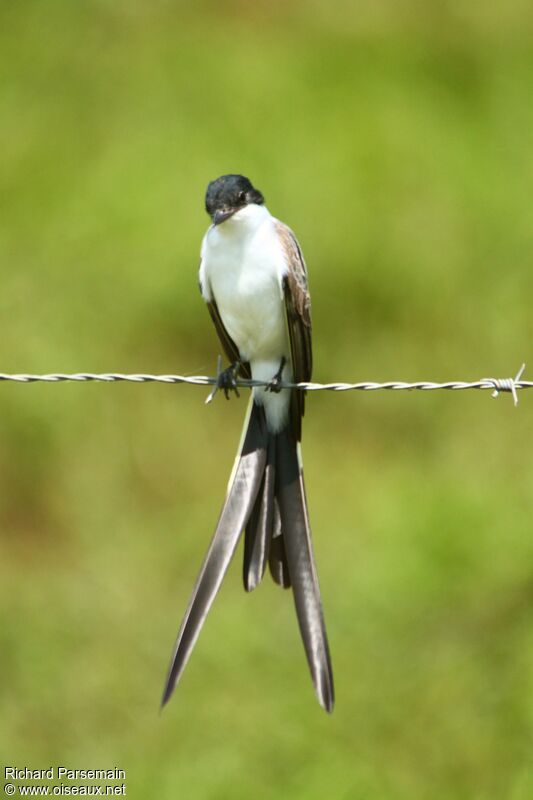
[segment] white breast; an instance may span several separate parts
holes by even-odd
[[[274,219],[264,206],[249,205],[220,225],[211,227],[204,238],[200,274],[203,295],[206,300],[215,299],[225,328],[237,346],[242,359],[250,362],[253,378],[268,381],[277,373],[283,355],[288,363],[283,377],[290,379],[292,371],[290,367],[290,348],[288,339],[282,286],[287,267],[283,251],[275,228]],[[264,403],[271,429],[280,429],[286,419],[289,397],[287,391],[276,395],[256,389],[256,400]]]

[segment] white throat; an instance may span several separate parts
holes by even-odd
[[[237,346],[242,359],[250,363],[253,378],[270,381],[278,371],[282,357],[288,360],[283,377],[289,381],[292,373],[283,294],[283,278],[287,271],[287,264],[276,228],[276,221],[264,205],[249,204],[218,225],[210,227],[203,241],[200,279],[204,299],[216,301],[225,328]],[[256,401],[264,404],[269,426],[272,432],[280,431],[288,419],[289,393],[284,391],[276,395],[259,389],[253,391]]]
[[[215,233],[223,237],[252,235],[263,223],[267,219],[272,217],[265,205],[249,204],[238,210],[229,218],[219,225],[213,225],[208,233]]]

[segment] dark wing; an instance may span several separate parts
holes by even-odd
[[[283,286],[291,353],[294,381],[299,382],[310,381],[312,373],[312,352],[311,335],[310,296],[307,283],[307,274],[305,262],[299,245],[292,231],[282,223],[276,220],[276,227],[287,261],[289,273],[285,276]],[[298,442],[301,438],[301,419],[304,413],[305,392],[300,391],[293,391],[291,401],[291,426]]]
[[[216,303],[214,299],[207,301],[207,306],[218,336],[226,356],[231,364],[241,360],[238,348],[228,333],[224,325]],[[248,363],[242,363],[240,374],[245,378],[251,378],[251,371]],[[202,287],[200,284],[200,289],[202,292]]]

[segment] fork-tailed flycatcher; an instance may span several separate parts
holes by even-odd
[[[305,263],[293,231],[269,213],[261,193],[242,175],[225,175],[211,182],[207,188],[206,209],[213,222],[203,239],[199,274],[200,288],[223,348],[232,365],[220,375],[219,384],[226,392],[235,386],[236,375],[268,382],[267,389],[254,387],[244,427],[242,445],[231,476],[224,506],[181,626],[172,658],[162,701],[166,704],[184,668],[244,530],[244,587],[249,592],[261,582],[267,563],[274,581],[284,588],[292,587],[299,625],[316,694],[321,705],[331,712],[334,702],[332,669],[313,554],[300,451],[301,426],[304,409],[304,391],[280,388],[278,383],[310,381],[312,368],[310,302]]]

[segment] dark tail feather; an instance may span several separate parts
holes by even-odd
[[[268,559],[272,534],[274,502],[275,478],[275,437],[269,434],[267,449],[267,460],[262,484],[245,531],[243,578],[245,591],[251,591],[257,587],[263,577]]]
[[[265,472],[268,436],[263,408],[252,403],[248,425],[241,453],[237,460],[232,481],[212,540],[203,564],[178,635],[162,699],[162,706],[167,702],[186,664],[236,548],[242,531],[248,522]]]
[[[271,574],[275,582],[284,588],[289,588],[291,584],[281,526],[281,521],[278,502],[275,496],[275,469],[277,436],[271,434],[268,441],[267,462],[264,478],[245,532],[243,574],[244,589],[249,592],[257,587],[261,581],[268,561]]]
[[[296,441],[287,428],[277,436],[276,457],[276,496],[278,500],[285,548],[300,629],[317,697],[320,703],[328,712],[332,712],[334,701],[333,678],[326,632],[323,617],[318,581],[315,568],[302,472],[299,462]]]
[[[275,582],[283,588],[290,588],[291,582],[285,549],[284,538],[281,529],[281,521],[279,507],[277,498],[274,499],[274,520],[272,537],[269,556],[269,566],[272,577]]]

